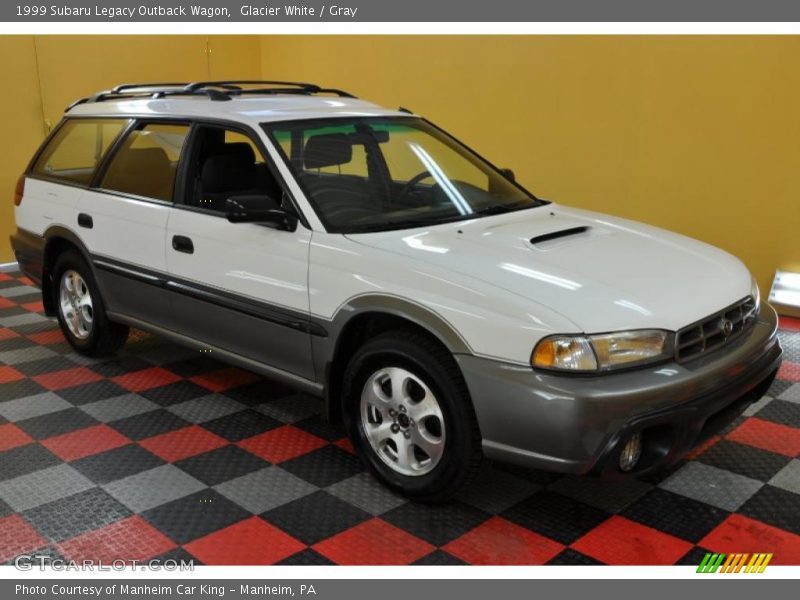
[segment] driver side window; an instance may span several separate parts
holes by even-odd
[[[185,201],[187,205],[219,213],[225,213],[227,209],[227,200],[238,196],[263,197],[265,209],[281,204],[283,195],[282,188],[271,172],[267,161],[256,144],[246,135],[236,130],[204,125],[196,128]]]

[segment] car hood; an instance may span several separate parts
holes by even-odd
[[[401,255],[470,277],[478,282],[518,295],[558,312],[586,333],[652,327],[676,330],[705,317],[747,296],[750,292],[751,276],[739,260],[724,251],[693,239],[643,224],[600,214],[551,204],[546,206],[467,221],[407,230],[349,235],[351,240],[370,247]]]

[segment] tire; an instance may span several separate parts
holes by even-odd
[[[475,476],[482,460],[480,431],[465,382],[452,355],[432,339],[414,332],[400,330],[379,335],[359,348],[348,363],[343,379],[343,415],[350,438],[362,459],[373,473],[387,486],[416,501],[438,503],[448,501]]]
[[[129,327],[110,321],[107,317],[104,304],[92,272],[83,257],[76,250],[67,250],[57,257],[54,268],[53,300],[61,330],[68,342],[78,353],[92,357],[101,357],[113,354],[125,344],[129,333]]]

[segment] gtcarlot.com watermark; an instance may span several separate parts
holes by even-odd
[[[13,563],[15,568],[22,571],[41,570],[70,571],[121,571],[130,570],[153,571],[194,571],[194,561],[176,560],[172,559],[141,561],[126,559],[121,559],[109,561],[96,560],[84,560],[78,561],[56,558],[46,555],[31,554],[17,556]]]

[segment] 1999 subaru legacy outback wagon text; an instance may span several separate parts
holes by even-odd
[[[386,110],[337,90],[284,82],[200,82],[121,86],[75,103],[35,156],[17,185],[14,248],[21,269],[41,287],[47,315],[56,315],[66,338],[77,351],[95,356],[114,352],[125,343],[129,326],[149,330],[325,398],[329,418],[343,420],[358,451],[381,481],[413,498],[437,502],[452,496],[474,473],[482,456],[567,473],[642,474],[674,461],[729,423],[769,388],[781,361],[776,313],[761,300],[754,279],[738,259],[716,248],[657,228],[539,200],[516,183],[510,171],[498,169],[431,123],[404,110]]]

